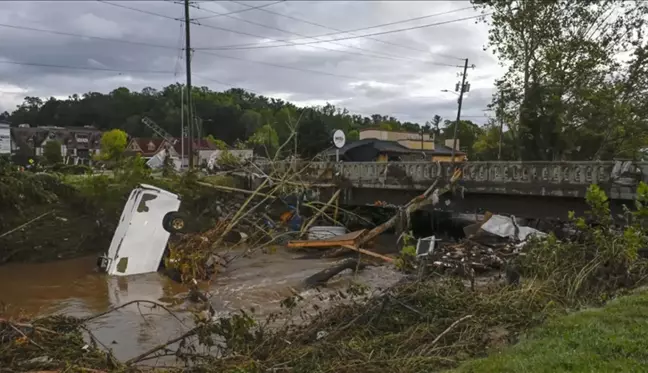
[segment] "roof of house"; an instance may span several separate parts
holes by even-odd
[[[145,156],[152,156],[156,154],[159,150],[163,143],[165,143],[165,140],[161,138],[143,138],[133,137],[129,142],[126,149],[126,153],[141,153]]]
[[[368,131],[372,130],[373,131],[383,131],[393,133],[402,133],[420,135],[420,132],[418,131],[395,130],[389,130],[381,128],[378,126],[366,126],[368,127],[363,127],[358,130],[360,132]]]
[[[215,150],[217,149],[215,145],[205,139],[194,139],[193,143],[194,145],[194,150]],[[189,142],[189,138],[183,138],[182,141],[177,141],[173,148],[180,154],[183,144],[185,150],[188,149]]]
[[[347,151],[361,146],[372,145],[376,150],[384,152],[407,154],[424,152],[427,155],[452,155],[452,148],[449,147],[442,144],[435,144],[435,150],[428,150],[412,149],[400,144],[396,141],[382,140],[370,138],[368,139],[359,140],[348,143],[343,147],[339,149],[341,155]],[[328,156],[336,155],[336,149],[334,148],[326,151],[324,154]],[[456,150],[455,155],[464,155],[465,153]]]
[[[126,153],[140,153],[144,156],[152,156],[158,153],[163,145],[167,144],[166,140],[162,138],[132,138],[127,146]],[[204,139],[194,139],[193,143],[194,150],[214,150],[217,148],[208,141]],[[174,140],[178,140],[173,146],[174,150],[179,154],[181,154],[184,146],[184,151],[186,154],[190,143],[188,138],[183,138],[181,142],[179,138],[174,138]]]
[[[367,145],[372,145],[376,149],[380,151],[398,153],[411,153],[413,149],[410,149],[394,141],[390,141],[375,139],[365,139],[361,140],[357,140],[346,144],[341,148],[339,150],[341,155],[352,149]],[[336,149],[334,148],[326,152],[327,155],[336,155]]]
[[[46,139],[52,139],[57,141],[69,148],[98,148],[100,143],[102,132],[97,129],[89,127],[63,127],[46,126],[42,127],[15,127],[11,128],[11,134],[14,141],[20,148],[27,149],[32,149],[36,146],[40,146]],[[81,138],[87,139],[87,142],[77,141]]]

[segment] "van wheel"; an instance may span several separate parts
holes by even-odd
[[[163,222],[163,227],[167,232],[172,233],[183,233],[187,232],[188,226],[186,217],[184,214],[177,212],[170,212],[165,215]]]

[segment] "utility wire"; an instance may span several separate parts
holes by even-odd
[[[152,12],[145,10],[131,7],[120,4],[117,4],[113,3],[103,0],[96,0],[96,1],[109,5],[134,11],[150,15],[158,17],[172,20],[176,21],[180,21],[180,19],[169,16],[163,15],[158,13]]]
[[[388,26],[425,19],[438,16],[445,15],[474,8],[472,6],[449,11],[422,16],[388,23],[345,31],[325,25],[304,19],[272,11],[265,9],[261,9],[261,11],[308,24],[331,30],[335,32],[315,36],[317,37],[321,37],[347,33],[351,34],[358,31],[363,31],[376,28]],[[394,43],[379,39],[370,37],[369,39],[385,44],[395,46],[406,49],[427,53],[429,53],[429,51],[395,43]],[[229,0],[235,3],[246,6],[248,5],[236,0]],[[453,56],[446,56],[452,58],[461,59]]]
[[[97,1],[109,5],[138,12],[166,19],[178,21],[182,21],[182,18],[176,18],[153,12],[137,8],[127,6],[106,1],[107,0],[96,0]],[[256,9],[260,9],[267,6],[275,4],[275,3],[267,4],[263,6],[259,6],[257,7],[251,6],[251,8],[234,11],[229,13],[224,14],[232,14],[241,13],[250,10]],[[287,0],[282,0],[282,1],[275,2],[279,3]],[[212,18],[211,16],[206,18]],[[192,19],[193,21],[197,19]]]
[[[351,36],[321,41],[306,42],[281,45],[271,45],[273,46],[262,45],[246,47],[232,47],[198,48],[196,49],[211,50],[232,50],[255,49],[261,49],[281,47],[292,46],[296,46],[316,44],[336,41],[345,40],[349,40],[369,37],[370,36],[383,35],[425,28],[453,23],[477,18],[489,15],[491,14],[489,13],[446,21],[444,21],[416,26],[400,29],[385,31],[362,35]]]
[[[195,21],[190,22],[199,26],[200,26],[212,29],[235,33],[256,38],[267,39],[267,37],[259,35],[206,24],[202,24]],[[146,14],[177,21],[182,21],[179,19],[156,13],[109,2],[104,0],[97,0],[97,1],[110,5],[139,12]],[[246,48],[223,47],[205,48],[194,48],[194,50],[225,50],[248,49],[252,49],[274,47],[281,47],[293,45],[294,44],[286,44],[288,45],[268,46],[261,46]],[[370,57],[388,59],[398,59],[402,60],[405,59],[387,55],[381,56],[377,55],[373,55]],[[421,60],[410,59],[419,62],[431,63],[442,66],[455,67],[454,65],[430,62]],[[336,41],[335,39],[333,40],[318,41],[307,43],[295,43],[294,45],[314,44],[326,42]],[[230,17],[238,20],[266,27],[270,26],[260,24],[234,17]],[[361,54],[348,51],[341,51],[328,48],[323,48],[333,51],[352,54],[361,55]],[[230,13],[218,13],[217,16],[228,16]],[[446,14],[451,12],[455,12],[463,9],[437,14],[436,15]],[[280,42],[291,42],[288,40],[276,40]],[[361,36],[351,37],[352,38],[356,38],[365,37],[365,34]],[[267,9],[255,8],[263,11],[267,11]],[[390,32],[397,32],[400,30],[395,30]],[[380,27],[378,26],[372,26],[371,28]],[[429,15],[425,17],[430,17],[435,15]],[[242,5],[249,6],[249,5],[241,3]],[[281,31],[288,32],[288,31],[277,29]],[[253,10],[251,6],[248,10]],[[345,40],[351,38],[342,38]]]
[[[282,3],[288,0],[279,0],[281,1],[276,1],[272,3],[256,6],[252,6],[245,4],[241,4],[244,5],[250,8],[241,9],[239,10],[226,13],[219,13],[216,15],[194,18],[194,20],[201,20],[214,18],[222,16],[236,14],[256,9],[260,9],[281,3]]]
[[[430,62],[423,60],[405,57],[395,56],[383,53],[379,53],[363,48],[333,42],[332,44],[338,45],[345,48],[350,48],[371,53],[371,54],[360,53],[336,49],[320,46],[312,46],[315,48],[327,50],[335,52],[351,54],[374,58],[379,58],[391,60],[399,60],[421,62],[443,66],[455,67],[454,65]],[[295,32],[286,30],[256,22],[232,16],[227,13],[219,13],[208,9],[197,7],[197,9],[223,16],[242,22],[270,29],[294,35],[300,36],[304,38],[322,41],[319,39]],[[256,35],[256,38],[274,40],[272,41],[282,42],[282,40],[270,38],[260,35]],[[239,31],[228,29],[224,29],[225,30],[235,33],[240,33]],[[201,24],[198,25],[211,28],[211,25]],[[255,34],[245,33],[243,35],[252,36]],[[293,42],[289,41],[289,43],[294,44]],[[217,29],[223,29],[218,27]]]
[[[175,49],[174,47],[143,42],[109,38],[94,36],[72,33],[64,32],[53,30],[44,29],[0,23],[0,27],[10,28],[14,29],[30,31],[46,33],[58,35],[77,37],[87,39],[99,40],[103,41],[128,44],[140,46],[144,46],[157,48],[168,49]]]
[[[279,68],[310,73],[321,75],[341,77],[340,78],[357,80],[357,77],[348,76],[320,71],[305,69],[277,64],[260,61],[257,61],[243,58],[218,54],[204,50],[199,50],[201,52],[222,58],[242,61],[255,64],[259,64]],[[108,2],[104,0],[96,0],[100,2],[111,5],[140,12],[142,10]],[[172,17],[158,14],[153,12],[143,11],[143,13],[171,20],[181,21]],[[123,70],[104,69],[94,68],[88,68],[84,67],[85,70],[97,70],[122,72]],[[171,71],[168,72],[157,71],[142,70],[143,73],[175,73]],[[49,65],[41,64],[26,63],[23,65],[42,66],[46,67]],[[52,65],[48,67],[70,68],[74,69],[76,67],[66,66],[60,66]],[[70,34],[72,36],[85,37],[84,35]],[[123,71],[126,72],[139,72],[134,70],[129,71]],[[15,62],[5,62],[7,63],[22,64]],[[51,30],[38,30],[41,31],[48,32]],[[172,47],[164,47],[170,49],[176,49]],[[194,50],[198,50],[200,48],[194,48]],[[109,41],[117,41],[112,39]]]
[[[96,0],[106,4],[147,14],[163,18],[178,21],[182,20],[168,16],[143,10],[109,2],[104,0]],[[236,33],[256,38],[261,38],[266,39],[266,37],[258,35],[229,29],[211,25],[201,24],[195,21],[191,23],[204,27],[224,31]],[[455,67],[454,65],[430,62],[418,60],[418,62],[423,62],[430,63],[442,66]],[[318,41],[310,43],[295,43],[295,45],[310,44],[314,44],[322,42],[329,42],[335,40],[328,40],[324,41]],[[192,48],[195,50],[219,50],[218,46],[217,48]],[[358,54],[360,54],[347,51],[339,51],[334,49],[330,49],[334,51]],[[392,57],[386,57],[371,56],[375,58],[382,58],[395,59]],[[168,49],[176,49],[171,47],[165,47]],[[236,49],[234,48],[227,48],[225,50]],[[227,15],[227,13],[219,14],[220,15]],[[255,49],[258,47],[250,48],[251,49]],[[235,18],[239,21],[241,19]],[[427,25],[428,28],[431,25]],[[399,31],[396,30],[392,32]],[[280,47],[285,45],[280,45]]]
[[[182,62],[184,47],[183,49],[184,39],[184,23],[180,21],[180,34],[178,40],[177,48],[178,52],[175,63],[174,68],[174,78],[178,78],[177,77],[181,69],[181,60]]]
[[[0,24],[0,27],[6,27],[39,32],[83,38],[102,40],[103,41],[116,42],[143,46],[147,46],[172,50],[182,49],[184,48],[178,47],[166,46],[132,41],[89,36],[80,34],[76,34],[51,30],[42,29],[4,24]],[[340,75],[313,70],[303,69],[275,64],[235,57],[217,54],[212,52],[200,51],[205,53],[214,55],[223,58],[250,62],[251,63],[263,64],[269,66],[306,72],[310,72],[315,74],[341,77],[347,79],[351,79],[352,77]],[[177,61],[175,70],[170,72],[177,76],[179,70]],[[105,70],[108,71],[121,71],[119,70]],[[180,53],[180,60],[183,58]],[[29,65],[32,63],[23,63]],[[33,66],[41,66],[37,64]],[[58,66],[50,66],[54,68]],[[65,68],[62,65],[61,68]]]
[[[337,77],[356,81],[363,80],[363,79],[357,76],[353,76],[331,73],[323,71],[306,69],[297,67],[283,65],[267,62],[247,59],[243,58],[219,54],[213,52],[203,51],[196,51],[206,54],[215,56],[220,58],[227,59],[237,60],[246,62],[254,64],[264,65],[282,69],[291,70],[314,74],[318,75],[329,76]],[[383,82],[372,80],[378,83],[391,84]]]
[[[122,69],[117,69],[94,67],[77,66],[65,65],[61,65],[38,63],[27,62],[13,61],[0,61],[0,63],[5,64],[9,64],[25,66],[29,66],[46,67],[66,69],[80,70],[103,71],[125,73],[142,73],[165,74],[173,74],[175,71],[167,70],[144,70]]]
[[[338,77],[346,79],[359,80],[359,78],[351,76],[338,74],[315,70],[306,69],[295,67],[277,64],[261,61],[252,60],[239,57],[225,55],[219,54],[213,52],[205,51],[196,51],[205,54],[216,56],[220,58],[236,60],[257,64],[275,67],[290,70],[292,70],[310,73],[327,76],[331,76]]]
[[[230,87],[231,90],[236,88],[245,90],[245,91],[253,93],[259,96],[267,97],[272,99],[272,97],[266,94],[262,94],[261,92],[253,90],[249,88],[236,85],[219,80],[207,77],[199,74],[194,74],[204,80],[209,81],[225,86]],[[381,114],[377,112],[375,113],[369,114],[363,111],[350,108],[343,106],[342,108],[346,110],[350,116],[356,115],[360,115],[365,117],[370,118],[374,115],[378,114],[382,117],[394,117],[397,115],[407,117],[411,116],[411,114],[392,112],[388,115]],[[401,122],[407,122],[402,120],[401,120]]]

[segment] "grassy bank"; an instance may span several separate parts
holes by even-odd
[[[544,325],[530,332],[520,343],[499,352],[493,352],[487,358],[471,361],[454,370],[453,373],[484,373],[499,372],[506,373],[591,372],[645,372],[648,358],[648,294],[645,290],[641,293],[621,297],[610,302],[602,308],[588,309],[550,320]]]

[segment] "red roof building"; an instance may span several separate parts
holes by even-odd
[[[169,149],[172,156],[179,157],[182,153],[184,144],[184,154],[187,155],[188,151],[189,139],[187,138],[182,139],[176,138],[171,139],[175,144],[171,144],[163,138],[131,138],[126,148],[126,153],[131,155],[138,154],[145,158],[151,158],[164,149]],[[216,150],[216,147],[208,141],[204,139],[194,139],[193,144],[193,148],[194,152],[202,150]]]

